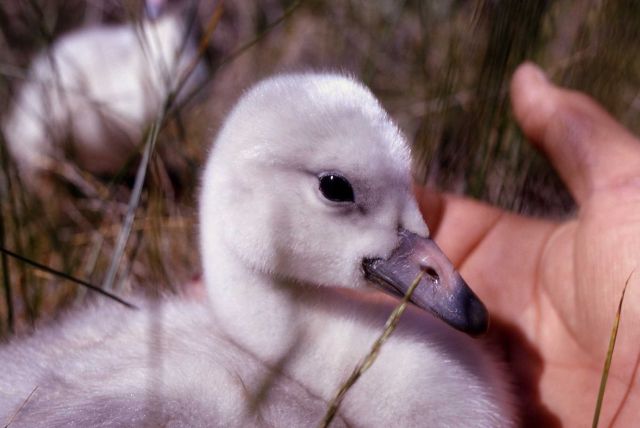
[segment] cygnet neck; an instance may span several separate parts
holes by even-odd
[[[213,249],[209,254],[211,258],[204,263],[210,263],[212,268],[206,270],[205,280],[214,315],[221,328],[237,343],[261,358],[266,363],[275,363],[302,339],[303,332],[310,329],[320,304],[315,302],[318,293],[311,290],[312,285],[300,284],[253,269],[245,264],[244,260],[230,253],[228,249],[220,247]]]

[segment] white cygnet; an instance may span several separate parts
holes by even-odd
[[[143,310],[130,310],[108,303],[68,316],[66,321],[0,348],[0,421],[16,427],[87,426],[316,426],[324,415],[329,401],[372,345],[399,299],[388,296],[404,294],[420,270],[426,270],[396,331],[384,345],[376,361],[346,395],[333,426],[509,427],[515,424],[513,407],[502,370],[477,340],[469,336],[484,332],[489,324],[486,309],[433,242],[412,194],[410,183],[410,156],[406,141],[369,90],[351,78],[335,74],[293,74],[264,80],[244,95],[228,117],[215,142],[203,176],[200,212],[200,242],[208,301],[200,302],[176,297],[144,304]]]
[[[145,130],[162,109],[167,95],[176,88],[192,62],[198,63],[182,88],[181,95],[190,92],[206,77],[206,67],[203,61],[197,61],[197,47],[193,32],[188,28],[184,14],[177,10],[162,12],[164,1],[146,0],[147,16],[137,23],[84,28],[59,38],[49,49],[37,55],[30,65],[26,78],[2,123],[2,129],[9,149],[24,180],[29,184],[35,184],[33,179],[41,172],[53,169],[53,161],[63,159],[70,154],[80,167],[95,174],[113,174],[119,171],[141,143]]]

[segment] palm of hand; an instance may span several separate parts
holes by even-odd
[[[516,73],[512,87],[514,110],[525,133],[547,153],[572,192],[580,208],[575,217],[559,223],[516,216],[474,201],[448,195],[438,195],[424,190],[418,195],[436,239],[489,308],[500,327],[493,330],[505,349],[510,371],[514,376],[525,425],[538,426],[559,422],[567,426],[586,426],[592,418],[608,342],[622,288],[638,262],[640,251],[640,144],[590,100],[583,96],[553,87],[539,77],[532,66],[524,66]],[[601,418],[601,426],[632,426],[640,415],[640,411],[632,403],[640,403],[640,348],[640,290],[635,290],[633,276],[626,297]]]

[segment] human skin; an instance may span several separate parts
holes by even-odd
[[[541,220],[513,214],[473,200],[454,195],[437,193],[427,188],[415,188],[418,200],[435,239],[490,310],[494,319],[489,339],[500,345],[514,383],[524,426],[589,426],[592,419],[609,340],[622,289],[629,278],[617,340],[600,420],[600,426],[633,427],[640,419],[640,237],[640,141],[618,123],[588,96],[552,85],[536,65],[525,63],[516,70],[511,83],[511,99],[515,117],[528,139],[547,156],[568,187],[578,205],[577,213],[564,221]]]

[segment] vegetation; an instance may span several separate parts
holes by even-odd
[[[0,245],[24,257],[98,286],[112,275],[114,291],[125,295],[134,288],[153,295],[180,290],[199,274],[195,209],[200,165],[222,119],[242,90],[260,78],[283,70],[338,69],[355,74],[372,88],[414,144],[416,180],[451,191],[469,194],[516,211],[545,216],[565,216],[573,210],[572,200],[546,160],[525,143],[511,117],[508,96],[509,79],[515,67],[527,58],[541,64],[555,82],[592,94],[637,134],[640,130],[640,3],[632,0],[554,1],[529,0],[439,1],[326,1],[245,0],[221,2],[200,1],[194,24],[205,30],[202,40],[213,65],[210,80],[185,107],[168,109],[155,128],[150,122],[145,136],[159,131],[146,176],[140,174],[140,157],[134,157],[116,177],[96,177],[83,171],[53,170],[37,193],[25,188],[2,138],[0,146]],[[0,4],[0,117],[5,115],[26,79],[30,60],[39,52],[50,48],[60,35],[83,27],[138,20],[140,5],[107,0],[102,2],[23,0]],[[53,316],[66,306],[85,303],[93,294],[58,275],[52,275],[2,253],[1,258],[0,337],[31,329],[37,320]],[[145,182],[136,195],[135,175]],[[122,259],[116,257],[119,235],[122,243]],[[140,154],[149,144],[147,139],[140,142]]]

